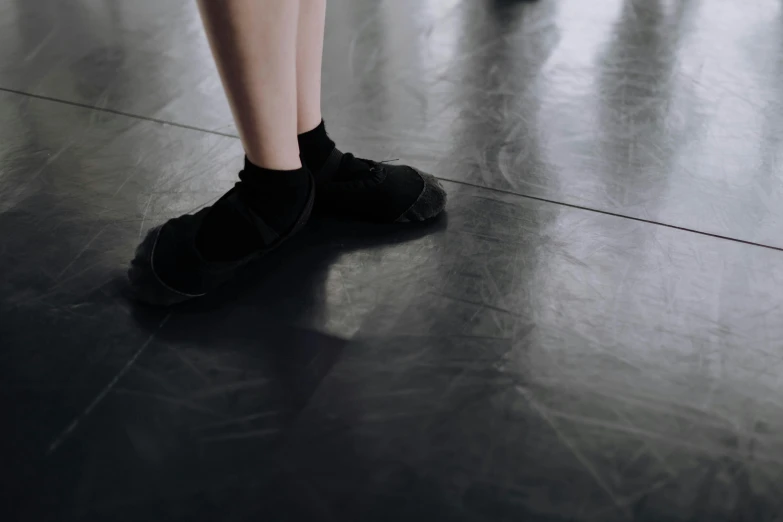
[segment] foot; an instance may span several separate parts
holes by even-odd
[[[150,304],[167,306],[207,294],[229,280],[244,266],[277,247],[303,227],[310,215],[314,204],[315,186],[311,173],[305,168],[291,171],[274,171],[257,167],[246,160],[244,169],[239,173],[240,181],[214,204],[195,213],[181,216],[152,229],[137,249],[128,273],[131,284],[138,298]]]
[[[316,211],[361,220],[387,223],[421,221],[436,217],[445,209],[446,193],[435,177],[405,165],[395,165],[357,158],[349,153],[342,153],[328,136],[323,121],[318,127],[299,136],[299,144],[303,161],[313,173],[317,184]]]

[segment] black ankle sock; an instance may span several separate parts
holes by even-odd
[[[335,147],[335,143],[330,139],[326,131],[323,119],[318,126],[311,130],[302,134],[298,135],[298,139],[301,157],[303,161],[314,173],[321,168],[332,151]]]
[[[243,215],[244,211],[249,210],[262,219],[265,224],[281,236],[294,226],[306,206],[312,189],[309,170],[304,166],[300,169],[284,171],[267,169],[254,165],[245,157],[245,167],[240,174],[241,182],[228,194],[215,203],[205,218],[196,239],[196,247],[207,261],[225,262],[239,259],[265,246],[264,242],[256,229]],[[230,197],[236,190],[238,197]]]

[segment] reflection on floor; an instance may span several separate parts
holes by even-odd
[[[172,311],[140,308],[127,299],[123,272],[138,240],[150,227],[209,202],[233,183],[242,153],[192,1],[0,0],[0,388],[7,421],[0,440],[0,479],[12,520],[352,521],[779,521],[783,515],[783,380],[783,170],[783,19],[779,0],[541,0],[534,3],[492,0],[333,0],[329,6],[324,78],[325,119],[341,146],[367,157],[404,159],[438,175],[451,195],[447,217],[424,227],[377,227],[322,220],[216,295]]]

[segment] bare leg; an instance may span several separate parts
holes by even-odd
[[[265,168],[280,170],[293,170],[301,167],[297,138],[297,40],[300,0],[199,0],[201,14],[215,60],[248,158],[252,163]]]
[[[321,106],[321,75],[326,6],[326,0],[301,0],[296,33],[297,42],[296,59],[297,121],[297,130],[299,134],[312,130],[319,125],[322,119]]]
[[[297,34],[300,0],[198,0],[209,40],[247,157],[237,183],[213,204],[194,213],[171,219],[150,231],[137,249],[129,271],[131,284],[140,300],[157,305],[170,305],[212,292],[252,261],[279,246],[306,224],[315,202],[315,181],[310,171],[302,166],[297,133]]]

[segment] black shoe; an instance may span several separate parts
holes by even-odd
[[[195,213],[180,216],[152,229],[138,247],[128,272],[131,285],[138,299],[153,305],[168,306],[207,294],[226,282],[245,266],[274,249],[303,228],[311,214],[315,198],[315,183],[311,174],[305,168],[278,174],[253,166],[246,161],[246,167],[240,174],[240,181],[214,204]]]
[[[446,192],[435,177],[405,165],[395,165],[357,158],[349,153],[343,153],[335,147],[315,174],[318,192],[316,211],[349,218],[383,223],[424,221],[436,217],[445,209],[447,197]]]
[[[445,209],[446,193],[435,177],[405,165],[396,165],[357,158],[351,154],[344,154],[338,150],[326,131],[325,123],[323,121],[313,129],[297,136],[302,160],[315,176],[318,189],[316,211],[358,220],[388,223],[422,221],[435,217]]]

